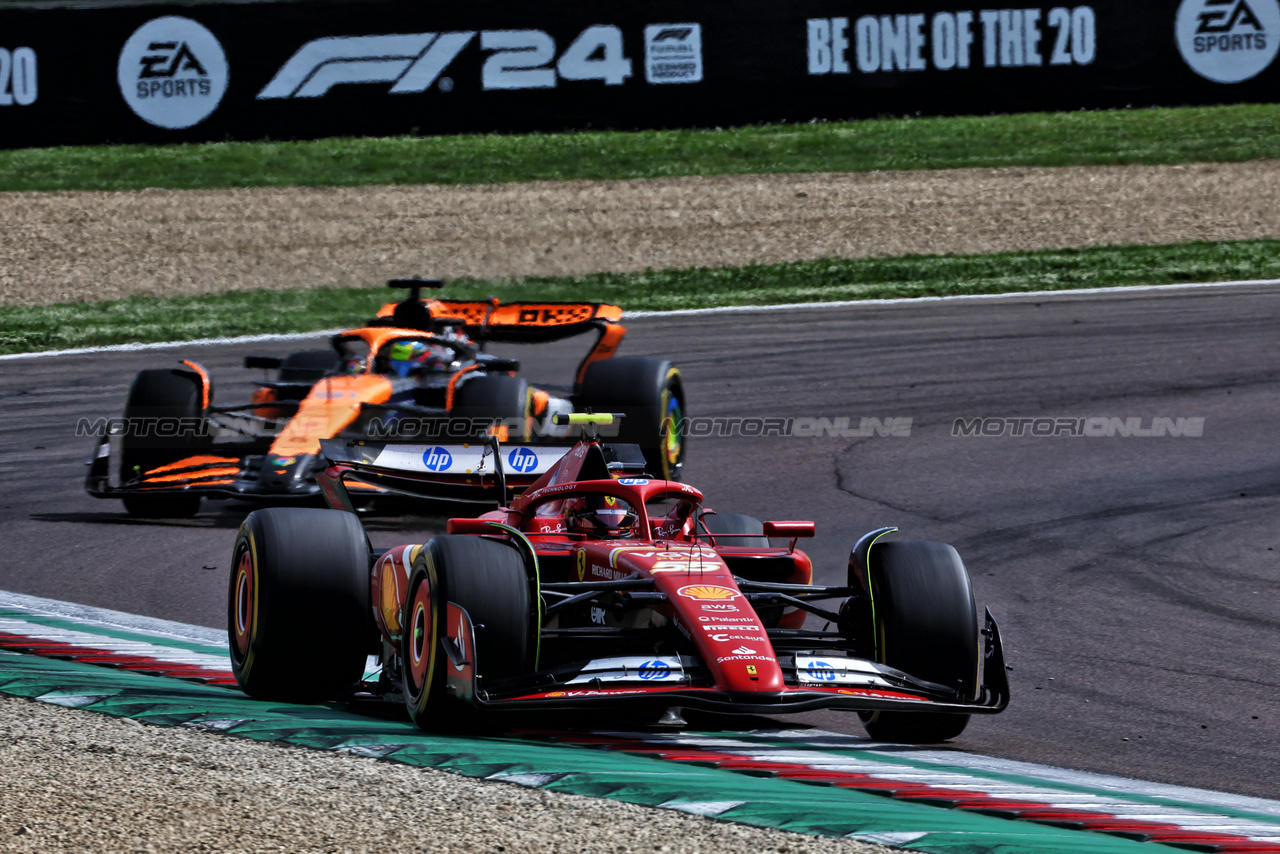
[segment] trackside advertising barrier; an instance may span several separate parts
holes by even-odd
[[[1277,100],[1280,95],[1280,0],[1069,0],[1075,5],[965,4],[965,0],[764,0],[607,3],[567,0],[539,3],[474,0],[459,4],[371,0],[300,0],[296,2],[108,5],[33,4],[0,7],[0,147],[121,142],[155,143],[239,139],[687,127],[919,114],[956,114]]]

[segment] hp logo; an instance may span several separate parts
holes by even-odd
[[[528,448],[520,447],[511,451],[507,459],[508,468],[519,473],[527,473],[532,471],[538,466],[538,458],[536,454]]]
[[[834,681],[836,678],[835,668],[830,664],[822,661],[813,661],[808,668],[808,675],[812,678],[823,681]]]
[[[658,660],[649,660],[640,665],[638,673],[641,679],[650,680],[661,680],[667,678],[670,674],[670,668],[666,663]]]
[[[429,471],[436,472],[446,471],[452,464],[452,457],[448,450],[442,447],[429,447],[423,454],[423,464]]]

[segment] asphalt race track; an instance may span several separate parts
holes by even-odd
[[[692,439],[687,476],[715,508],[773,519],[814,519],[820,535],[808,544],[821,582],[843,583],[849,546],[868,528],[897,524],[908,537],[952,542],[967,561],[979,600],[999,619],[1012,671],[1013,705],[1004,715],[975,719],[953,749],[1272,798],[1280,795],[1274,747],[1280,740],[1280,526],[1280,423],[1276,407],[1280,368],[1280,287],[1239,287],[917,303],[635,319],[622,353],[669,356],[683,369],[693,416],[784,417],[912,418],[909,436],[791,438],[726,436]],[[244,505],[210,502],[192,521],[148,523],[128,519],[117,502],[92,500],[81,488],[92,439],[74,436],[77,419],[118,415],[133,372],[191,354],[215,374],[220,402],[246,400],[253,373],[239,367],[243,355],[305,348],[292,342],[0,361],[0,476],[7,487],[0,511],[0,589],[217,627],[224,625],[227,564]],[[1203,436],[1032,436],[1029,421],[1021,436],[952,436],[955,420],[979,418],[1141,418],[1204,418]],[[582,347],[520,348],[530,377],[565,383]],[[442,531],[442,517],[368,519],[375,546],[408,541]],[[798,719],[830,729],[862,732],[853,716],[814,712]]]

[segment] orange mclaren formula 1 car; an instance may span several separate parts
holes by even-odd
[[[97,442],[85,487],[95,497],[122,499],[129,514],[153,518],[185,517],[196,513],[202,497],[237,498],[273,504],[319,499],[320,442],[339,437],[419,443],[427,467],[443,476],[434,498],[499,505],[556,463],[573,428],[555,426],[552,415],[593,410],[625,413],[616,440],[641,446],[650,470],[665,478],[679,479],[684,457],[684,437],[666,426],[680,423],[685,407],[680,372],[665,359],[613,356],[625,333],[619,307],[604,304],[471,301],[422,298],[421,289],[442,287],[439,281],[401,278],[388,285],[410,290],[406,300],[386,304],[368,325],[335,335],[330,350],[296,352],[284,358],[249,356],[245,365],[279,372],[274,381],[262,381],[248,403],[216,406],[210,374],[195,361],[182,361],[182,368],[141,370],[131,386],[123,414]],[[597,337],[568,386],[536,388],[517,375],[519,363],[484,352],[488,342],[527,343],[548,342],[591,332]],[[505,495],[471,477],[484,453],[493,453],[490,436],[507,442]],[[375,482],[352,485],[372,498],[387,491]]]
[[[851,549],[846,584],[812,585],[812,565],[796,539],[815,536],[814,522],[763,522],[738,514],[714,514],[691,485],[644,475],[645,460],[636,446],[581,441],[509,505],[475,518],[450,519],[448,534],[383,550],[371,549],[346,486],[373,477],[391,478],[408,490],[429,490],[438,476],[411,450],[328,441],[323,450],[332,463],[320,476],[331,509],[271,508],[252,512],[239,530],[231,562],[228,616],[232,667],[240,687],[254,697],[291,702],[376,699],[405,704],[413,720],[427,728],[477,720],[477,712],[640,708],[655,721],[664,710],[691,708],[739,714],[772,714],[829,708],[858,712],[874,739],[934,743],[959,736],[972,715],[1001,712],[1010,696],[999,632],[989,611],[981,624],[967,570],[954,548],[937,542],[887,541],[893,527],[871,531]],[[558,418],[581,422],[615,416],[578,413]]]

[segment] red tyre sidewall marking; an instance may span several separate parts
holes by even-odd
[[[432,670],[435,635],[434,617],[429,579],[424,576],[414,591],[409,620],[405,626],[409,669],[412,684],[411,689],[418,697],[420,706],[429,691]]]
[[[248,656],[254,623],[256,619],[256,592],[255,574],[251,550],[246,542],[246,547],[241,554],[237,569],[235,588],[235,645],[240,656],[243,660]]]

